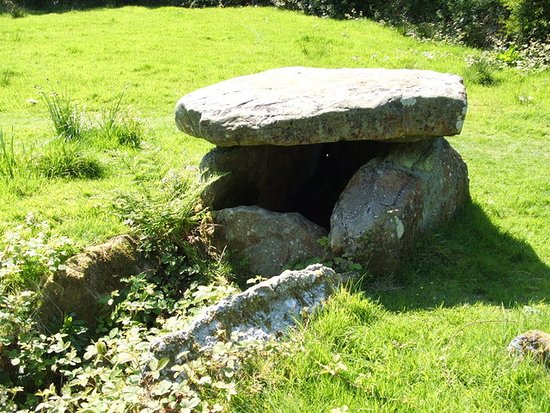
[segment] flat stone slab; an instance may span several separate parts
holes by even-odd
[[[464,86],[459,76],[422,70],[354,69],[327,69],[296,67],[287,67],[230,79],[195,91],[181,98],[176,105],[176,123],[183,132],[221,146],[281,145],[286,146],[343,141],[371,140],[382,141],[416,141],[427,138],[456,135],[461,131],[467,109],[467,101]]]

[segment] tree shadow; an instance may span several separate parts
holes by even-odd
[[[388,310],[397,311],[457,306],[467,304],[482,303],[510,307],[543,301],[550,301],[550,269],[537,255],[529,244],[499,230],[493,224],[479,205],[470,203],[452,222],[418,242],[411,254],[411,262],[394,279],[374,282],[366,285],[365,295],[378,301]]]
[[[86,11],[108,9],[118,9],[130,6],[137,6],[146,8],[152,10],[168,7],[178,7],[188,9],[215,8],[225,8],[229,7],[240,8],[244,6],[257,7],[266,7],[273,6],[269,0],[231,0],[227,1],[205,0],[201,1],[191,0],[91,0],[30,0],[25,3],[25,14],[32,15],[59,14],[70,13],[76,11]]]

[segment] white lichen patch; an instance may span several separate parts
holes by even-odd
[[[394,219],[396,226],[396,233],[398,238],[401,239],[404,234],[405,230],[403,222],[398,217],[394,217]]]
[[[416,98],[404,98],[404,97],[400,99],[401,104],[406,107],[414,106],[416,103]]]

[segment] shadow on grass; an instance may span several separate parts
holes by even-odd
[[[469,204],[454,221],[436,233],[420,241],[412,253],[412,261],[394,280],[370,285],[366,287],[366,295],[379,301],[387,310],[394,311],[447,307],[479,302],[510,307],[543,301],[550,301],[550,268],[541,261],[534,251],[528,244],[502,232],[494,226],[479,205]]]
[[[40,5],[23,9],[24,13],[23,17],[27,15],[37,16],[49,14],[60,14],[71,13],[77,11],[86,11],[112,9],[119,9],[130,6],[143,7],[152,10],[169,7],[177,7],[189,9],[240,7],[272,7],[272,4],[267,0],[263,0],[233,1],[225,2],[221,0],[216,3],[216,1],[172,0],[122,0],[118,1],[108,0],[84,1],[75,0],[63,1],[52,1]],[[4,13],[9,15],[8,11],[0,8],[0,14]]]

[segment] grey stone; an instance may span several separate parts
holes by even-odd
[[[469,198],[467,167],[460,157],[443,138],[433,140],[414,144],[392,144],[388,155],[379,157],[370,161],[358,170],[341,195],[334,209],[331,219],[331,230],[329,236],[330,245],[334,255],[345,255],[365,265],[373,273],[379,275],[391,274],[401,265],[413,241],[422,234],[449,220],[454,214]]]
[[[508,346],[508,351],[512,354],[520,356],[531,356],[536,360],[550,367],[550,334],[537,330],[530,330],[514,338]]]
[[[329,268],[316,263],[300,271],[286,271],[279,275],[256,285],[241,293],[237,294],[203,310],[186,329],[160,338],[151,344],[151,351],[156,359],[166,358],[170,360],[167,370],[173,365],[194,359],[202,351],[225,339],[219,335],[222,331],[226,339],[237,336],[239,341],[268,340],[286,332],[305,313],[310,313],[325,301],[345,279]]]
[[[455,75],[418,70],[354,69],[327,69],[296,67],[287,67],[230,79],[195,91],[181,98],[176,105],[176,122],[180,130],[193,136],[203,138],[219,146],[276,145],[287,146],[342,141],[371,140],[394,141],[416,141],[431,137],[456,135],[461,131],[467,108],[466,94],[461,78]]]
[[[213,212],[213,218],[216,225],[215,236],[216,242],[221,249],[227,245],[227,249],[235,254],[239,261],[245,264],[248,274],[253,275],[258,274],[269,277],[279,274],[284,268],[296,263],[315,257],[324,257],[326,253],[325,249],[318,243],[319,239],[327,235],[326,230],[311,222],[298,213],[277,213],[255,206],[242,206]]]
[[[60,321],[64,314],[72,313],[76,314],[77,318],[86,322],[89,327],[94,327],[97,322],[97,317],[101,309],[101,298],[122,286],[121,279],[132,275],[136,275],[150,268],[149,264],[144,260],[138,250],[136,241],[128,235],[121,235],[113,238],[105,243],[86,248],[83,252],[75,255],[66,262],[65,268],[52,275],[46,282],[44,286],[44,303],[39,311],[40,318],[49,323],[53,320]]]

